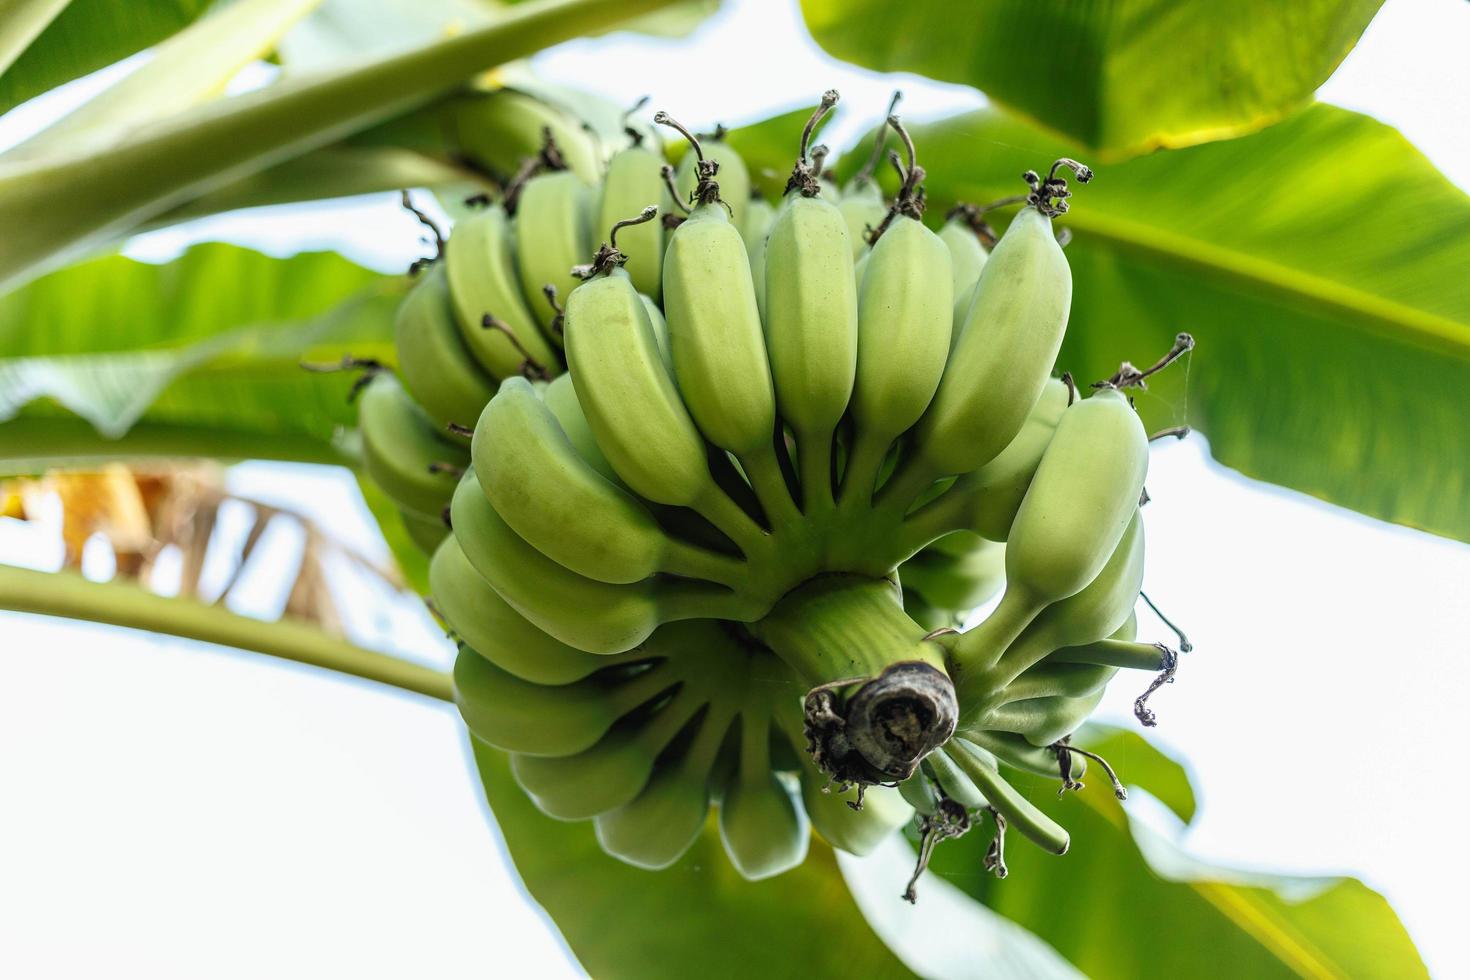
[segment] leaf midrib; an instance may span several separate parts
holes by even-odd
[[[1358,328],[1387,341],[1407,344],[1470,362],[1470,327],[1453,319],[1366,292],[1334,280],[1260,258],[1227,247],[1092,209],[1068,213],[1067,224],[1080,234],[1187,271],[1213,282],[1245,286],[1246,295],[1269,291],[1307,307],[1335,311],[1354,323]]]

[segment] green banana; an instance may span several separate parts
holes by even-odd
[[[429,568],[430,589],[435,607],[462,641],[504,670],[527,682],[545,685],[560,685],[578,681],[621,660],[582,652],[556,640],[535,627],[502,600],[465,557],[459,543],[450,536],[434,551]]]
[[[884,489],[890,504],[904,507],[939,476],[969,472],[988,463],[1013,441],[1043,391],[1065,330],[1071,299],[1071,272],[1054,236],[1050,217],[1033,206],[1019,212],[984,266],[962,331],[916,435],[916,453]]]
[[[622,807],[633,801],[647,785],[657,758],[700,708],[701,699],[681,692],[675,693],[667,704],[656,707],[651,718],[636,714],[620,723],[592,747],[574,755],[558,756],[513,755],[511,761],[515,779],[544,813],[561,820],[584,820]]]
[[[976,810],[988,804],[985,797],[950,757],[943,747],[928,755],[923,764],[946,797],[953,800],[968,810]]]
[[[748,880],[759,880],[776,875],[801,863],[807,852],[809,836],[803,812],[797,808],[788,790],[770,768],[770,718],[759,711],[748,710],[741,715],[739,767],[725,789],[719,812],[719,829],[726,851],[737,870]]]
[[[597,815],[595,822],[596,835],[604,850],[636,866],[652,869],[667,868],[686,852],[706,825],[711,800],[710,789],[711,770],[731,724],[732,712],[713,704],[699,723],[699,728],[682,755],[666,764],[661,761],[643,790],[629,804]]]
[[[387,373],[381,373],[371,379],[359,398],[359,419],[363,442],[363,466],[368,475],[403,508],[424,515],[439,514],[453,494],[459,471],[468,463],[467,450],[440,437],[437,426],[408,395],[395,377]]]
[[[578,400],[571,373],[563,373],[547,384],[542,394],[543,400],[580,456],[601,475],[609,481],[621,486],[622,481],[599,448],[595,437]]]
[[[671,346],[666,321],[662,311],[652,299],[647,294],[640,294],[640,298],[645,306],[654,335],[660,358],[672,378],[674,371]]]
[[[1069,847],[1070,839],[1066,831],[1038,809],[1001,777],[994,756],[962,738],[955,738],[946,749],[948,755],[975,786],[987,801],[988,805],[1004,816],[1010,828],[1014,829],[1044,849],[1056,854],[1065,854]]]
[[[961,334],[980,276],[989,254],[974,229],[960,214],[950,216],[937,234],[949,250],[952,262],[954,306],[954,334],[951,341],[951,348],[957,341]]]
[[[395,345],[398,368],[406,389],[444,432],[451,423],[470,425],[494,393],[496,384],[471,357],[456,327],[443,261],[429,267],[399,306],[395,321]]]
[[[529,95],[507,87],[492,92],[480,93],[451,107],[454,116],[453,125],[461,148],[471,158],[484,164],[494,173],[508,177],[516,173],[525,159],[542,152],[548,129],[568,167],[586,181],[597,181],[600,170],[600,158],[592,139],[578,121],[565,112]]]
[[[848,242],[855,263],[868,251],[868,235],[880,225],[887,213],[888,208],[883,199],[881,190],[875,181],[867,180],[860,184],[856,182],[849,184],[836,204],[848,229]]]
[[[472,649],[462,647],[454,665],[454,698],[468,727],[486,743],[511,752],[555,756],[576,755],[596,745],[621,717],[666,692],[678,680],[663,663],[613,679],[599,675],[565,685],[545,686],[518,679]]]
[[[662,206],[666,192],[661,174],[663,157],[639,144],[618,151],[609,160],[592,229],[595,235],[602,235],[617,222],[637,214],[648,205]],[[624,267],[638,292],[656,299],[661,295],[661,273],[664,231],[662,222],[652,221],[624,228],[620,233],[620,247],[629,257]]]
[[[901,216],[885,231],[866,258],[859,299],[859,337],[856,376],[851,408],[856,434],[843,479],[842,496],[844,504],[867,507],[890,444],[923,416],[945,374],[952,322],[952,281],[949,253],[941,240],[916,220]]]
[[[999,542],[1005,541],[1044,452],[1068,403],[1068,388],[1060,380],[1052,380],[1043,390],[1043,394],[1014,441],[987,465],[954,481],[952,485],[928,499],[922,496],[904,521],[895,556],[901,560],[957,529],[967,529],[988,540]]]
[[[657,340],[647,309],[626,275],[617,272],[595,277],[573,291],[567,302],[567,354],[578,400],[601,451],[624,484],[651,502],[695,509],[731,539],[743,545],[759,540],[763,532],[717,485],[708,464],[704,442],[660,356]]]
[[[940,798],[931,779],[920,767],[908,778],[899,784],[898,790],[902,798],[921,816],[934,816],[939,810]]]
[[[670,237],[664,265],[664,305],[679,389],[698,428],[714,444],[741,457],[769,449],[775,427],[775,400],[765,341],[744,244],[719,201],[698,205]]]
[[[1005,653],[998,664],[999,675],[1005,681],[1036,664],[1055,650],[1097,641],[1108,637],[1128,620],[1137,602],[1144,570],[1144,533],[1141,515],[1136,512],[1110,559],[1092,582],[1077,593],[1043,609]]]
[[[971,730],[964,734],[965,740],[993,755],[997,760],[1012,768],[1042,776],[1055,777],[1059,775],[1059,763],[1055,752],[1047,748],[1033,745],[1022,737],[1013,733],[983,730]],[[1072,756],[1071,775],[1074,779],[1080,779],[1086,772],[1087,758],[1079,753]]]
[[[471,453],[480,486],[499,515],[526,542],[576,574],[605,583],[624,584],[638,582],[659,572],[729,584],[740,580],[740,562],[669,537],[637,498],[603,477],[580,456],[554,416],[526,380],[515,378],[505,381],[477,424]]]
[[[727,143],[718,138],[701,140],[700,147],[705,158],[719,165],[715,177],[719,185],[721,199],[728,204],[730,222],[738,229],[745,228],[745,219],[751,197],[751,182],[748,168],[740,154]],[[683,202],[692,202],[698,179],[695,167],[701,155],[696,152],[685,152],[676,169],[676,184]]]
[[[912,818],[914,810],[894,788],[873,785],[864,791],[862,809],[854,810],[842,794],[826,791],[824,784],[826,777],[809,766],[800,771],[800,782],[803,806],[814,829],[833,847],[860,856],[868,854],[893,832]],[[798,746],[798,750],[804,752],[804,746]]]
[[[449,534],[449,530],[440,515],[430,516],[399,507],[399,513],[405,529],[413,543],[426,554],[431,554]]]
[[[1055,696],[1013,701],[996,708],[986,716],[986,725],[995,730],[1011,732],[1021,735],[1030,743],[1037,746],[1047,746],[1072,733],[1093,713],[1105,693],[1101,688],[1092,693],[1077,697]]]
[[[444,265],[462,339],[481,366],[498,380],[521,374],[529,357],[545,373],[556,373],[557,359],[522,297],[515,267],[515,252],[510,219],[499,204],[492,204],[458,222],[446,242]],[[514,341],[501,330],[484,326],[487,315],[504,324],[514,336]]]
[[[945,553],[937,548],[943,538],[928,549],[920,552],[900,566],[899,574],[905,589],[913,590],[927,603],[938,608],[963,612],[977,608],[999,592],[1004,586],[1004,546],[980,538],[972,532],[960,531],[951,533],[973,543],[969,550],[957,556]]]
[[[1109,387],[1065,409],[1009,532],[1006,554],[1007,588],[998,607],[986,620],[958,640],[957,656],[969,669],[987,670],[1045,606],[1076,594],[1095,579],[1114,554],[1137,509],[1148,462],[1148,440],[1143,425],[1122,392]]]
[[[568,170],[534,176],[522,186],[517,200],[514,227],[518,273],[523,295],[531,298],[530,306],[544,336],[558,344],[552,327],[556,314],[544,291],[547,286],[553,287],[557,296],[567,296],[581,282],[570,270],[590,257],[592,232],[589,213],[593,189],[578,176]]]
[[[746,248],[758,310],[763,324],[767,316],[766,277],[766,254],[769,233],[776,216],[775,208],[764,199],[756,198],[751,201],[747,208],[745,221],[741,229],[741,236]]]
[[[471,563],[506,602],[537,627],[574,648],[597,654],[619,653],[637,646],[663,622],[692,618],[742,618],[746,609],[725,588],[674,578],[650,579],[629,585],[613,585],[580,576],[535,549],[509,527],[486,498],[473,472],[465,476],[454,494],[450,509],[456,537]]]
[[[845,223],[838,209],[829,202],[792,191],[770,229],[766,250],[765,287],[766,291],[765,342],[779,413],[795,432],[804,510],[807,514],[832,507],[833,434],[852,396],[858,356],[858,300]]]

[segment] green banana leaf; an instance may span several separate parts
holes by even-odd
[[[1285,5],[1269,0],[1223,3],[1214,0],[1125,0],[1108,4],[1053,0],[978,0],[959,7],[946,0],[915,0],[898,7],[880,0],[802,0],[802,9],[815,41],[833,56],[881,71],[910,71],[940,80],[975,85],[995,102],[1110,159],[1158,148],[1183,146],[1250,133],[1305,105],[1356,43],[1383,0],[1313,0]]]
[[[1021,777],[1015,785],[1071,831],[1071,850],[1060,859],[1014,838],[1005,850],[1009,876],[999,881],[981,869],[989,836],[975,832],[938,846],[932,866],[937,874],[1044,939],[1088,976],[1100,980],[1146,976],[1199,976],[1202,954],[1231,976],[1397,978],[1428,976],[1425,965],[1385,899],[1355,879],[1286,877],[1212,867],[1184,856],[1170,840],[1126,813],[1095,766],[1090,766],[1085,789],[1058,800],[1054,781]],[[1076,741],[1108,758],[1126,784],[1158,797],[1184,824],[1194,812],[1187,779],[1179,765],[1131,732],[1097,726],[1085,730]]]
[[[8,232],[0,242],[0,285],[10,286],[141,226],[158,215],[252,172],[326,145],[440,96],[482,69],[521,58],[554,43],[606,28],[671,4],[674,0],[632,0],[616,5],[590,0],[538,0],[513,9],[493,22],[396,53],[336,70],[285,78],[259,90],[202,105],[168,120],[105,139],[82,141],[36,159],[0,159],[0,223]]]
[[[505,755],[471,738],[475,761],[489,802],[513,860],[532,896],[546,909],[589,974],[602,980],[652,980],[695,977],[716,980],[756,977],[837,977],[860,974],[865,980],[914,976],[878,939],[857,910],[828,847],[814,839],[808,859],[796,869],[755,884],[741,879],[725,857],[713,821],[685,858],[671,868],[656,873],[635,868],[602,853],[590,822],[562,823],[540,813],[514,781]]]
[[[26,472],[49,460],[131,454],[277,458],[340,462],[350,459],[339,430],[356,419],[346,398],[352,374],[311,374],[299,367],[302,361],[335,362],[346,353],[391,361],[393,313],[402,285],[330,253],[304,253],[282,260],[226,244],[205,244],[166,264],[152,265],[117,256],[96,259],[56,272],[0,299],[0,468]]]
[[[1186,422],[1205,433],[1215,459],[1250,476],[1289,487],[1379,518],[1470,542],[1470,430],[1465,413],[1470,364],[1470,200],[1393,129],[1354,112],[1319,104],[1252,136],[1144,157],[1101,168],[1092,184],[1073,187],[1072,209],[1056,225],[1075,234],[1066,251],[1075,276],[1071,324],[1057,365],[1085,383],[1110,376],[1123,359],[1145,366],[1164,353],[1180,330],[1193,333],[1199,345],[1187,361],[1152,379],[1136,401],[1151,428]],[[1025,190],[1020,172],[1078,152],[1012,118],[985,110],[914,128],[920,163],[927,168],[930,222],[937,225],[954,201],[984,202]],[[856,168],[858,153],[850,153],[840,169]]]
[[[146,2],[119,2],[115,0],[73,0],[69,4],[52,0],[23,0],[15,11],[7,4],[4,24],[0,29],[0,52],[5,51],[13,29],[29,26],[29,30],[14,32],[22,50],[12,65],[0,57],[0,114],[61,84],[104,67],[158,43],[195,20],[210,6],[211,0],[150,0]],[[38,20],[49,14],[55,19],[47,19],[38,34],[33,33]]]
[[[7,152],[11,155],[31,157],[59,150],[70,142],[86,139],[107,140],[136,127],[162,120],[219,96],[233,77],[248,64],[271,52],[282,36],[322,0],[236,0],[189,25],[157,46],[145,63],[27,141]]]

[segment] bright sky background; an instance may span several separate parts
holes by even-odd
[[[578,975],[555,934],[512,877],[470,769],[453,710],[314,671],[177,640],[3,613],[0,617],[0,975],[31,978],[84,976],[215,977]],[[1358,875],[1389,895],[1437,975],[1470,975],[1459,884],[1470,870],[1456,829],[1466,798],[1458,766],[1463,691],[1470,685],[1470,547],[1383,524],[1243,478],[1210,463],[1199,438],[1156,448],[1150,479],[1148,590],[1196,641],[1177,682],[1156,695],[1160,743],[1188,760],[1204,805],[1184,843],[1198,856],[1250,868]],[[630,102],[645,93],[687,123],[742,122],[805,103],[834,85],[853,108],[826,137],[838,147],[874,119],[897,82],[909,117],[927,118],[982,104],[971,90],[842,67],[814,48],[788,0],[727,0],[727,9],[690,39],[673,42],[623,35],[566,45],[537,59],[546,76]],[[1461,0],[1391,0],[1321,96],[1395,124],[1460,185],[1470,187],[1470,7]],[[276,252],[335,247],[362,261],[396,271],[418,252],[417,229],[386,196],[345,204],[224,218],[135,240],[130,254],[163,260],[191,241],[222,238]],[[256,464],[236,469],[231,485],[303,509],[366,551],[382,548],[349,480],[325,469]],[[353,612],[404,650],[447,665],[448,649],[418,617],[389,618],[361,597]],[[0,525],[0,560],[54,568],[42,529]],[[0,146],[59,111],[65,97],[0,120]],[[1123,677],[1108,698],[1103,717],[1127,725],[1137,684]],[[244,609],[269,614],[271,591],[264,582],[248,592]],[[289,561],[290,536],[272,545]],[[1165,636],[1146,615],[1145,635]]]

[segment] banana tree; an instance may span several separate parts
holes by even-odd
[[[1383,898],[1357,881],[1252,877],[1180,861],[1118,800],[1142,789],[1187,824],[1196,807],[1182,766],[1134,733],[1083,722],[1101,689],[1082,669],[1173,671],[1176,651],[1134,641],[1140,469],[1110,450],[1084,457],[1087,474],[1118,468],[1086,567],[1048,594],[1007,535],[1052,541],[1068,509],[1042,510],[1037,483],[1075,486],[1077,473],[1039,462],[1065,423],[1076,445],[1147,449],[1147,433],[1200,429],[1221,464],[1383,519],[1470,541],[1461,392],[1470,378],[1470,299],[1461,283],[1470,201],[1387,126],[1310,100],[1377,11],[1375,2],[1318,7],[1294,17],[1142,2],[1085,14],[1066,4],[981,3],[960,23],[946,4],[916,3],[900,32],[867,0],[806,0],[801,9],[816,42],[856,65],[975,85],[994,108],[918,126],[890,114],[845,153],[816,148],[815,130],[835,102],[710,135],[537,79],[520,60],[564,40],[620,28],[676,34],[698,23],[709,4],[684,2],[249,0],[122,11],[86,0],[24,0],[0,15],[0,110],[132,57],[89,101],[0,153],[0,467],[6,516],[25,516],[26,495],[80,484],[69,500],[107,499],[119,582],[0,566],[0,607],[192,637],[340,671],[460,707],[484,791],[519,875],[593,976],[835,974],[857,963],[877,975],[964,975],[981,955],[1002,975],[1118,975],[1198,969],[1200,948],[1225,948],[1254,975],[1419,975],[1424,964]],[[115,515],[137,514],[155,552],[171,511],[148,493],[150,465],[176,459],[309,461],[354,471],[400,567],[374,573],[428,600],[462,647],[453,676],[355,644],[322,605],[320,564],[304,562],[279,623],[230,614],[214,596],[156,594]],[[330,253],[276,257],[211,243],[157,266],[110,254],[132,234],[247,207],[412,188],[437,192],[452,229],[415,207],[431,253],[407,275],[383,276]],[[907,910],[870,897],[916,850],[946,877],[977,931],[955,963],[914,948]],[[1026,340],[998,370],[966,323],[1037,267],[1070,283],[1070,309],[1027,306]],[[1103,579],[1128,600],[1093,634],[1023,631]],[[883,348],[879,309],[944,327]],[[709,278],[710,255],[735,259],[743,277],[731,287]],[[968,613],[1009,585],[996,615],[959,634]],[[1384,210],[1417,216],[1357,235],[1359,216]],[[779,346],[818,321],[826,347]],[[1045,725],[1006,708],[1053,698]],[[1051,557],[1096,529],[1087,523],[1042,549]],[[540,487],[504,477],[540,469],[561,475]],[[1188,370],[1118,367],[1155,354]],[[1013,416],[1002,436],[964,421]],[[1003,844],[1024,835],[1067,858]],[[1040,365],[1033,385],[1016,381],[1023,357]],[[859,787],[856,797],[824,792],[825,778]],[[1055,913],[1086,907],[1087,933]],[[648,466],[648,446],[687,436]],[[625,525],[576,522],[615,509]],[[663,575],[689,587],[636,590]],[[77,469],[111,477],[61,485]],[[1030,635],[1035,664],[1011,651]],[[264,82],[236,92],[244,67]]]

